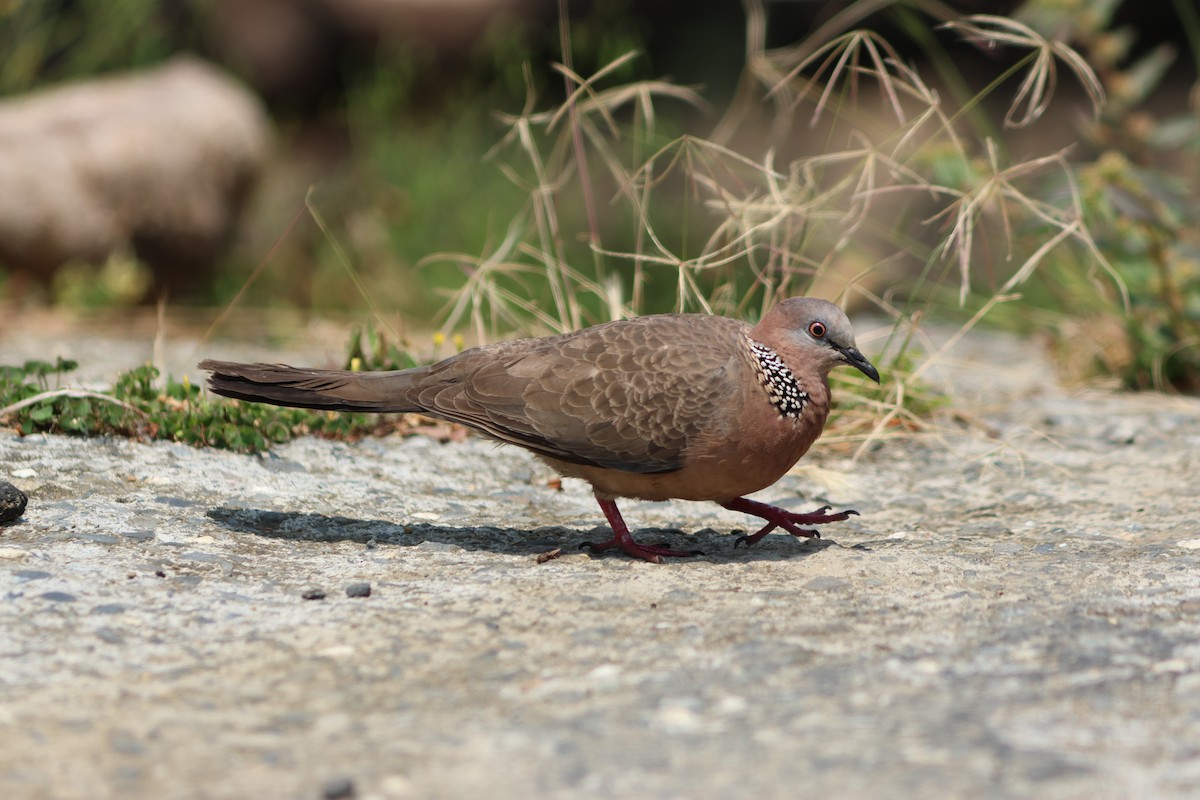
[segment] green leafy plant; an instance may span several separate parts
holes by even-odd
[[[427,351],[428,358],[418,358],[408,341],[395,339],[388,331],[378,329],[370,320],[364,324],[353,328],[348,340],[344,369],[356,371],[374,371],[408,369],[438,360],[451,354],[444,352],[448,337],[441,333],[434,334],[431,338],[431,347]],[[455,352],[462,351],[465,341],[459,334],[449,338]]]
[[[255,453],[300,435],[309,434],[346,440],[413,428],[404,420],[371,415],[313,411],[209,399],[191,382],[169,379],[160,383],[158,369],[148,364],[121,374],[109,393],[57,387],[79,365],[75,362],[59,358],[56,362],[29,361],[19,366],[0,366],[0,419],[26,435],[43,432],[89,435],[120,435],[167,440]]]

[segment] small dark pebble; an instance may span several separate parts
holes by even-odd
[[[322,790],[322,800],[353,800],[357,796],[355,786],[352,779],[344,777],[340,777],[327,780]]]
[[[303,591],[301,597],[305,600],[322,600],[326,598],[326,593],[322,588],[313,587]]]
[[[27,506],[28,498],[20,489],[5,481],[0,481],[0,523],[6,523],[17,519],[23,514]]]
[[[345,590],[347,596],[352,598],[369,597],[371,594],[371,586],[369,582],[355,582],[347,586]]]
[[[41,594],[41,598],[53,602],[72,602],[76,600],[75,596],[66,592],[56,591],[52,591]]]

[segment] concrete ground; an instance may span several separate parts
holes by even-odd
[[[800,509],[823,504],[857,508],[862,516],[826,527],[820,542],[773,534],[752,549],[734,549],[732,531],[751,529],[755,520],[703,503],[623,503],[635,535],[708,554],[659,566],[576,551],[604,521],[583,483],[567,480],[558,491],[548,470],[522,452],[476,439],[446,445],[421,436],[344,444],[304,438],[258,458],[173,444],[0,433],[0,475],[30,495],[26,514],[0,531],[0,797],[10,798],[797,798],[1188,798],[1200,795],[1200,401],[1162,396],[1063,391],[1055,386],[1035,347],[980,337],[948,365],[959,408],[984,424],[941,421],[930,433],[884,442],[855,461],[827,449],[759,497]],[[67,339],[54,346],[91,348],[122,370],[147,358],[135,342]],[[48,344],[0,337],[0,363],[11,363]],[[346,588],[366,582],[370,597],[349,597]],[[205,356],[239,355],[215,346]]]

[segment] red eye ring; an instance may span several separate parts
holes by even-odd
[[[825,324],[819,321],[812,321],[807,330],[811,336],[817,339],[822,339],[826,336],[827,330]]]

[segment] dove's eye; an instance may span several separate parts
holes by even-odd
[[[825,324],[819,321],[813,321],[808,327],[808,331],[811,336],[816,339],[822,339],[826,336],[827,330]]]

